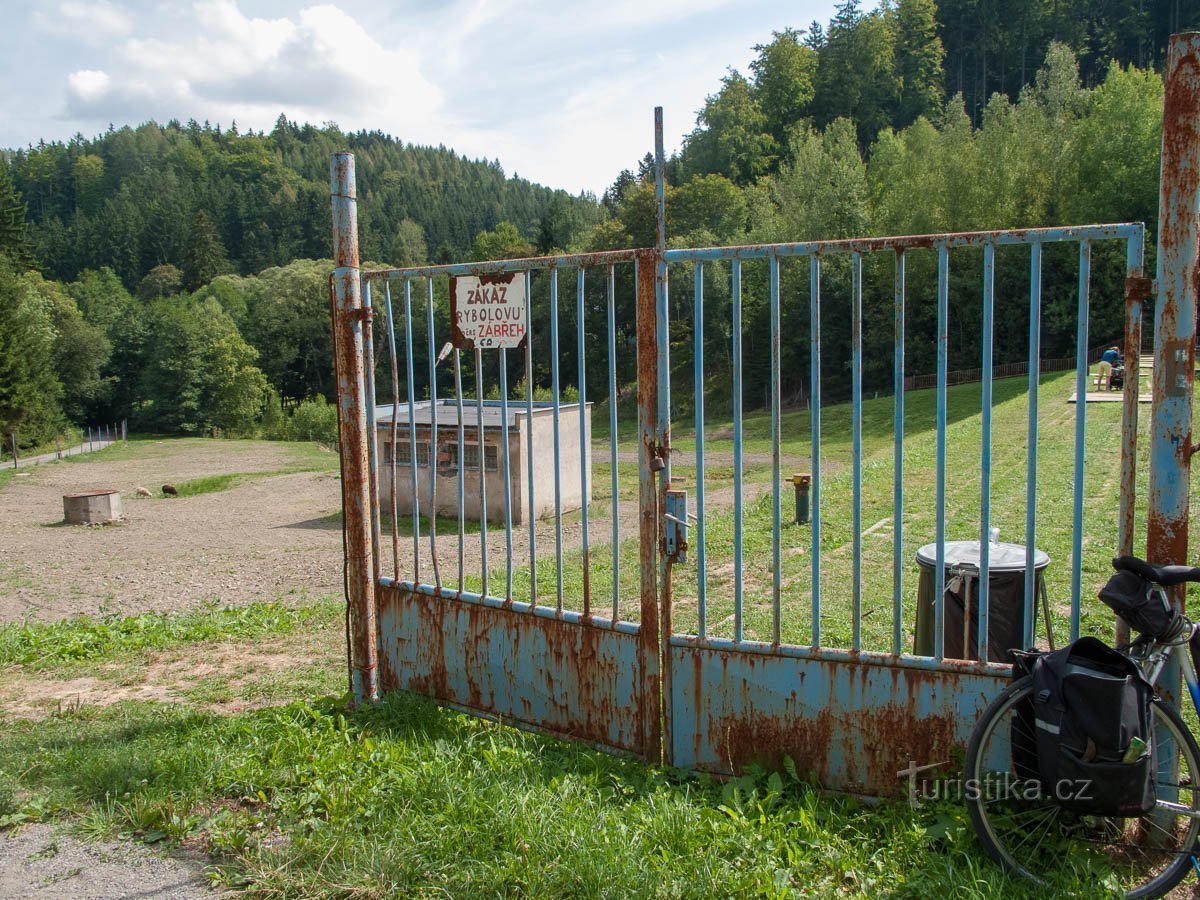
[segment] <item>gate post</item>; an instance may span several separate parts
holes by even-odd
[[[1150,439],[1149,504],[1147,535],[1147,558],[1154,564],[1183,564],[1187,562],[1189,489],[1197,302],[1198,248],[1200,229],[1200,32],[1171,35],[1166,72],[1160,188],[1154,346],[1152,425]],[[1177,703],[1180,677],[1178,663],[1173,660],[1159,681],[1168,702]],[[1184,585],[1171,590],[1173,601],[1182,609],[1185,597]]]
[[[662,729],[662,673],[658,592],[658,546],[659,517],[656,473],[662,469],[657,438],[658,406],[658,365],[656,292],[657,254],[651,250],[638,250],[636,257],[636,320],[638,381],[637,392],[639,428],[639,515],[640,595],[639,654],[643,676],[639,688],[642,730],[642,754],[651,762],[663,762]]]
[[[331,179],[334,267],[332,282],[334,297],[334,355],[340,432],[339,437],[343,482],[342,486],[352,687],[356,704],[378,698],[378,674],[371,522],[372,496],[370,490],[370,469],[368,456],[363,329],[366,314],[362,304],[359,265],[354,155],[348,152],[338,152],[331,158]]]

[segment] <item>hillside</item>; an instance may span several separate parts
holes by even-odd
[[[281,116],[269,135],[193,122],[116,127],[95,138],[46,143],[12,153],[11,178],[27,205],[34,252],[46,277],[69,282],[84,270],[111,267],[131,291],[157,265],[173,265],[184,273],[184,287],[192,291],[221,273],[250,274],[299,259],[330,256],[329,161],[332,152],[348,148],[357,154],[362,258],[398,263],[443,260],[463,255],[478,233],[510,221],[528,241],[564,247],[573,234],[600,218],[597,202],[506,175],[498,161],[468,160],[446,147],[419,147],[380,132],[343,133],[335,126],[297,125]]]

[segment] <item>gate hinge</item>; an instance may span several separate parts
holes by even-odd
[[[349,320],[360,322],[372,323],[374,316],[374,308],[365,306],[345,310],[345,314]]]
[[[1152,278],[1144,276],[1129,276],[1126,280],[1126,302],[1143,301],[1153,297],[1154,281]]]

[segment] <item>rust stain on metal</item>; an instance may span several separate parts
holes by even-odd
[[[1125,285],[1125,297],[1127,305],[1151,298],[1153,280],[1139,273],[1128,275]]]
[[[1147,554],[1155,563],[1183,563],[1187,561],[1192,385],[1194,376],[1197,281],[1200,275],[1197,257],[1197,210],[1200,203],[1200,45],[1200,34],[1192,33],[1171,36],[1165,86],[1159,218],[1159,268],[1153,385],[1153,419],[1147,539]],[[1185,595],[1181,588],[1171,592],[1177,603],[1182,604]]]
[[[380,588],[381,618],[394,623],[407,614],[413,616],[403,646],[385,648],[385,658],[402,652],[403,675],[391,666],[384,667],[386,689],[405,689],[489,716],[512,719],[563,737],[595,743],[639,754],[643,743],[636,708],[629,706],[614,688],[628,673],[611,647],[614,640],[635,641],[635,637],[608,629],[450,597],[437,597],[388,586]],[[447,658],[447,650],[457,648],[453,664]],[[530,691],[529,677],[536,677],[538,689]],[[395,633],[384,637],[395,641]]]
[[[375,573],[373,564],[372,513],[375,498],[370,485],[366,407],[362,305],[360,282],[353,154],[346,153],[334,154],[331,168],[335,271],[332,278],[334,364],[339,404],[339,439],[342,459],[344,522],[352,662],[357,699],[374,699],[378,694],[377,646],[378,639],[374,591]]]
[[[658,399],[658,365],[655,291],[657,256],[653,251],[642,250],[636,256],[636,312],[639,436],[640,639],[639,654],[643,679],[636,698],[640,708],[644,756],[652,760],[660,760],[662,756],[661,692],[661,656],[656,553],[658,526],[658,499],[652,462],[656,457],[656,434]]]
[[[965,742],[962,713],[954,702],[956,677],[953,673],[843,662],[818,662],[807,666],[786,686],[776,686],[771,704],[762,703],[762,688],[772,676],[778,677],[779,658],[766,655],[751,657],[732,650],[715,654],[698,653],[688,661],[692,668],[690,688],[699,707],[692,738],[692,759],[717,763],[716,774],[739,774],[755,763],[771,769],[781,768],[785,757],[824,786],[877,796],[895,796],[908,787],[896,774],[914,760],[923,765],[953,758]],[[721,697],[704,697],[716,684],[725,688]],[[848,687],[854,698],[873,701],[854,703],[852,697],[838,695]],[[994,676],[998,691],[1004,679]]]

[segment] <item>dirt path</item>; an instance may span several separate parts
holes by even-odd
[[[18,466],[6,465],[6,468],[18,468],[33,465],[38,465],[68,457],[73,457],[85,453],[98,451],[112,445],[114,441],[105,441],[98,440],[88,443],[84,443],[64,449],[60,452],[51,452],[28,458],[20,457]]]
[[[108,456],[37,467],[19,473],[0,494],[0,622],[60,619],[71,615],[184,610],[211,601],[227,604],[340,594],[342,590],[341,498],[337,471],[273,474],[295,465],[295,451],[286,444],[250,441],[171,440],[133,446],[125,458]],[[100,487],[121,490],[126,522],[101,528],[62,526],[62,494]],[[156,490],[160,484],[228,473],[250,473],[228,490],[191,497],[163,499],[138,498],[138,485]],[[611,553],[612,507],[605,484],[596,482],[589,517],[589,542],[599,555]],[[457,586],[458,548],[456,517],[438,519],[437,553],[443,584]],[[490,524],[487,543],[490,593],[502,596],[508,552],[503,527]],[[617,505],[620,541],[637,539],[638,502],[627,494]],[[578,510],[563,515],[562,548],[567,555],[582,547],[582,526]],[[537,558],[554,559],[556,526],[552,518],[536,522]],[[478,533],[465,535],[463,569],[468,576],[480,575],[481,546]],[[529,530],[524,525],[513,528],[512,558],[515,569],[529,564]],[[413,577],[413,543],[405,522],[398,540],[400,577]],[[709,514],[733,505],[733,490],[729,484],[713,484],[706,495]],[[434,581],[428,533],[422,534],[419,551],[421,580]],[[392,538],[384,533],[380,552],[384,574],[395,572]],[[752,503],[763,487],[747,485],[745,500]],[[570,608],[582,609],[582,598],[570,598]],[[693,462],[683,454],[676,454],[682,466]]]
[[[301,595],[317,596],[341,592],[341,542],[339,526],[325,519],[341,507],[337,472],[313,472],[246,479],[229,490],[187,498],[145,499],[137,497],[136,488],[224,473],[276,472],[294,465],[295,457],[287,445],[266,442],[165,441],[139,448],[131,459],[95,458],[38,467],[19,474],[0,494],[0,622],[34,618],[51,620],[82,613],[129,613],[190,608],[207,600],[234,603]],[[127,522],[101,528],[62,526],[62,495],[91,488],[119,488]]]
[[[0,897],[17,899],[78,897],[93,898],[153,898],[157,900],[188,900],[215,896],[202,875],[202,865],[198,860],[162,855],[144,846],[117,841],[86,842],[51,824],[37,824],[0,834]]]

